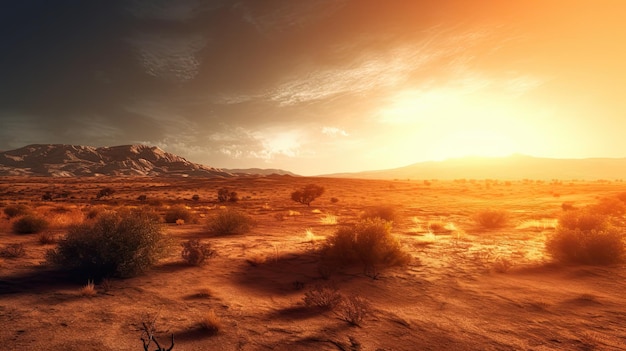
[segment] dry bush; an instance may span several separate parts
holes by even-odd
[[[239,198],[237,193],[226,188],[222,188],[218,190],[218,202],[236,202],[240,199]]]
[[[318,185],[312,184],[307,184],[304,188],[295,191],[291,193],[291,199],[296,202],[310,206],[310,203],[319,197],[324,193],[325,189]]]
[[[49,223],[46,219],[33,215],[25,215],[13,223],[12,228],[13,232],[17,234],[32,234],[41,232],[49,227]]]
[[[402,250],[400,244],[391,233],[391,223],[379,218],[373,219],[366,219],[359,222],[353,227],[342,227],[333,235],[327,238],[325,245],[322,250],[322,255],[324,260],[344,265],[356,263],[360,263],[364,265],[365,269],[370,269],[376,266],[398,266],[408,264],[411,256]]]
[[[24,245],[20,243],[13,243],[15,244],[10,244],[0,249],[0,256],[6,258],[19,258],[25,256],[25,252]]]
[[[352,325],[356,326],[360,326],[365,317],[369,314],[371,310],[371,306],[368,300],[358,295],[349,295],[348,297],[343,299],[339,305],[335,312],[340,319],[345,321]]]
[[[192,223],[195,219],[193,212],[184,206],[180,205],[170,207],[165,213],[164,217],[165,223],[177,223],[178,220],[183,220],[183,223]]]
[[[85,296],[90,297],[97,295],[97,291],[94,284],[93,280],[89,280],[86,285],[82,287],[79,289],[79,293],[81,296]]]
[[[610,225],[607,217],[587,210],[577,210],[564,213],[555,232],[547,240],[545,246],[547,252],[557,261],[564,263],[604,265],[623,262],[626,252],[626,248],[624,240],[624,230]]]
[[[473,219],[480,228],[485,229],[495,229],[500,228],[506,225],[508,221],[509,217],[507,212],[503,210],[491,209],[486,209],[474,214]]]
[[[161,226],[153,214],[143,211],[137,210],[117,213],[111,212],[102,214],[93,221],[70,227],[64,240],[60,241],[56,249],[48,251],[46,255],[49,262],[95,279],[114,275],[124,277],[133,276],[143,272],[155,264],[165,252],[168,246],[167,238],[162,234]]]
[[[213,291],[209,288],[205,287],[206,288],[200,288],[196,294],[195,295],[196,297],[203,298],[208,298],[214,295]]]
[[[576,208],[573,202],[569,202],[565,201],[567,202],[563,202],[561,206],[562,210],[565,211],[575,210]]]
[[[342,302],[343,296],[339,292],[336,286],[328,284],[323,285],[317,285],[305,292],[303,300],[307,307],[314,307],[319,308],[325,310],[330,310],[334,308]]]
[[[12,218],[24,215],[26,215],[30,212],[30,208],[27,206],[22,204],[18,204],[16,205],[12,205],[6,206],[3,210],[3,211],[8,218]]]
[[[600,200],[597,204],[590,206],[589,210],[595,213],[610,216],[623,216],[626,212],[626,204],[618,198],[605,198]]]
[[[336,225],[338,222],[338,217],[335,215],[330,214],[326,214],[324,217],[320,218],[320,223],[324,225]]]
[[[208,232],[213,235],[221,235],[240,234],[247,233],[251,228],[253,224],[252,218],[243,213],[233,209],[227,209],[219,212],[219,213],[208,219],[207,228]]]
[[[199,266],[205,263],[210,258],[214,257],[215,253],[210,244],[201,242],[197,239],[191,239],[181,244],[183,248],[181,254],[184,261],[191,265]]]
[[[393,206],[385,205],[381,205],[379,206],[375,206],[367,208],[361,215],[361,219],[371,219],[378,218],[390,222],[397,220],[397,214],[396,210]]]
[[[40,233],[37,238],[38,242],[42,245],[46,245],[55,244],[57,241],[55,236],[53,233],[45,231]]]
[[[220,317],[216,314],[214,310],[209,310],[201,319],[199,323],[201,328],[211,334],[216,334],[222,327],[222,322]]]

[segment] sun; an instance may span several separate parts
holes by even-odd
[[[396,164],[408,164],[420,161],[439,160],[469,156],[488,157],[503,157],[518,153],[523,153],[524,148],[536,143],[537,134],[529,123],[527,108],[518,101],[501,95],[496,92],[471,92],[450,88],[441,88],[429,91],[410,91],[397,94],[390,104],[380,110],[378,116],[383,128],[389,131],[388,135],[384,140],[385,145],[394,145],[396,153],[389,153],[386,162],[391,162],[391,157]]]

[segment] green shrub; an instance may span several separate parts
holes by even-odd
[[[148,212],[136,210],[119,213],[113,212],[106,212],[99,215],[94,221],[70,227],[64,240],[60,240],[57,249],[47,251],[47,259],[52,263],[57,264],[64,268],[76,271],[80,274],[96,279],[108,276],[130,277],[143,272],[156,263],[167,247],[167,242],[154,215]]]
[[[27,215],[20,218],[14,222],[12,228],[14,233],[19,234],[29,234],[38,233],[48,228],[49,223],[46,219],[32,215]]]
[[[28,214],[30,210],[26,205],[20,204],[16,204],[18,205],[10,205],[4,208],[3,211],[8,218],[12,218]]]
[[[556,230],[547,240],[545,246],[547,252],[554,260],[564,263],[600,265],[606,265],[621,262],[625,259],[626,249],[624,238],[624,230],[611,225],[607,216],[592,212],[593,206],[591,209],[571,211],[564,213],[559,220],[559,225]]]
[[[182,258],[189,264],[198,266],[203,264],[207,259],[211,258],[215,255],[215,251],[211,248],[210,244],[201,242],[197,239],[192,239],[180,244],[183,248],[181,254]]]
[[[473,216],[473,219],[476,223],[479,226],[483,229],[495,229],[500,228],[506,225],[508,221],[509,217],[507,212],[503,210],[487,209],[488,210],[483,210],[477,213]]]
[[[216,235],[242,234],[249,231],[253,223],[252,219],[245,214],[233,209],[228,209],[224,210],[220,210],[220,212],[210,218],[207,224],[207,229],[210,234]]]
[[[397,219],[397,215],[396,210],[393,206],[382,205],[380,206],[374,206],[366,209],[361,215],[361,219],[372,219],[377,218],[382,219],[389,222],[393,222]]]
[[[165,214],[164,219],[166,223],[175,223],[179,220],[183,220],[186,223],[190,223],[194,221],[195,217],[192,211],[181,205],[176,205],[178,206],[173,206],[167,210]]]
[[[410,260],[410,255],[402,250],[400,244],[391,233],[391,223],[379,218],[362,220],[353,227],[345,227],[338,229],[336,233],[328,238],[322,250],[323,259],[333,262],[344,265],[359,263],[363,264],[366,270],[376,266],[395,266],[407,264]]]

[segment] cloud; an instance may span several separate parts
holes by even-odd
[[[220,1],[220,0],[205,1],[201,0],[178,0],[174,1],[166,0],[133,0],[125,7],[131,14],[138,18],[143,19],[170,21],[185,21],[190,20],[198,16],[200,12],[210,10],[221,7],[230,2],[227,0]]]
[[[201,64],[201,58],[200,53],[208,43],[208,39],[199,34],[187,35],[177,35],[169,34],[166,36],[158,34],[142,33],[136,33],[129,41],[133,46],[137,59],[144,69],[145,73],[152,76],[169,80],[185,82],[193,79],[198,75]]]
[[[306,27],[330,16],[347,4],[348,0],[308,0],[306,1],[286,1],[277,3],[276,6],[258,6],[258,2],[251,1],[247,3],[243,2],[238,3],[235,7],[243,12],[242,16],[245,21],[251,24],[261,33],[268,35]]]
[[[322,127],[322,134],[323,134],[334,137],[341,136],[346,136],[350,135],[344,130],[336,127],[328,127],[324,126],[326,127]]]

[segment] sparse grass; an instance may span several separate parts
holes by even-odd
[[[57,242],[56,237],[53,233],[46,231],[39,233],[37,240],[41,245],[47,245],[54,244]]]
[[[319,284],[305,292],[303,300],[307,307],[314,307],[325,310],[332,310],[343,301],[343,296],[339,292],[336,286],[330,284],[326,284],[322,285]]]
[[[14,233],[19,234],[32,234],[41,232],[49,227],[49,223],[46,219],[33,215],[27,215],[20,218],[13,223],[12,228]]]
[[[201,329],[206,331],[211,334],[215,334],[219,332],[222,328],[222,322],[220,317],[216,314],[214,310],[210,310],[204,314],[199,323]]]
[[[196,294],[197,297],[202,298],[209,298],[213,296],[214,295],[213,291],[209,288],[207,287],[203,287],[205,288],[200,288]]]
[[[371,305],[367,299],[358,295],[349,295],[340,302],[339,306],[336,311],[337,316],[342,320],[343,320],[354,326],[360,326],[366,316],[370,313],[371,309]]]
[[[387,205],[376,206],[370,207],[364,210],[364,211],[361,215],[361,219],[373,219],[377,218],[385,220],[385,221],[392,222],[397,220],[397,212],[394,206]]]
[[[0,256],[6,258],[19,258],[24,257],[26,253],[24,247],[24,245],[20,243],[13,243],[15,244],[11,244],[7,245],[1,249],[0,250]]]
[[[508,223],[509,217],[508,213],[506,211],[497,209],[488,209],[477,212],[478,213],[474,214],[473,219],[478,226],[482,229],[496,229],[504,227]]]
[[[233,209],[227,209],[222,211],[210,218],[207,224],[207,229],[210,234],[215,235],[226,235],[247,233],[251,228],[253,224],[252,218],[243,213]]]
[[[94,282],[91,280],[87,282],[87,284],[79,289],[79,293],[81,296],[90,297],[97,295],[97,290],[96,290]]]
[[[321,218],[320,219],[320,223],[324,225],[336,225],[338,222],[338,217],[334,215],[330,214],[326,214]]]

